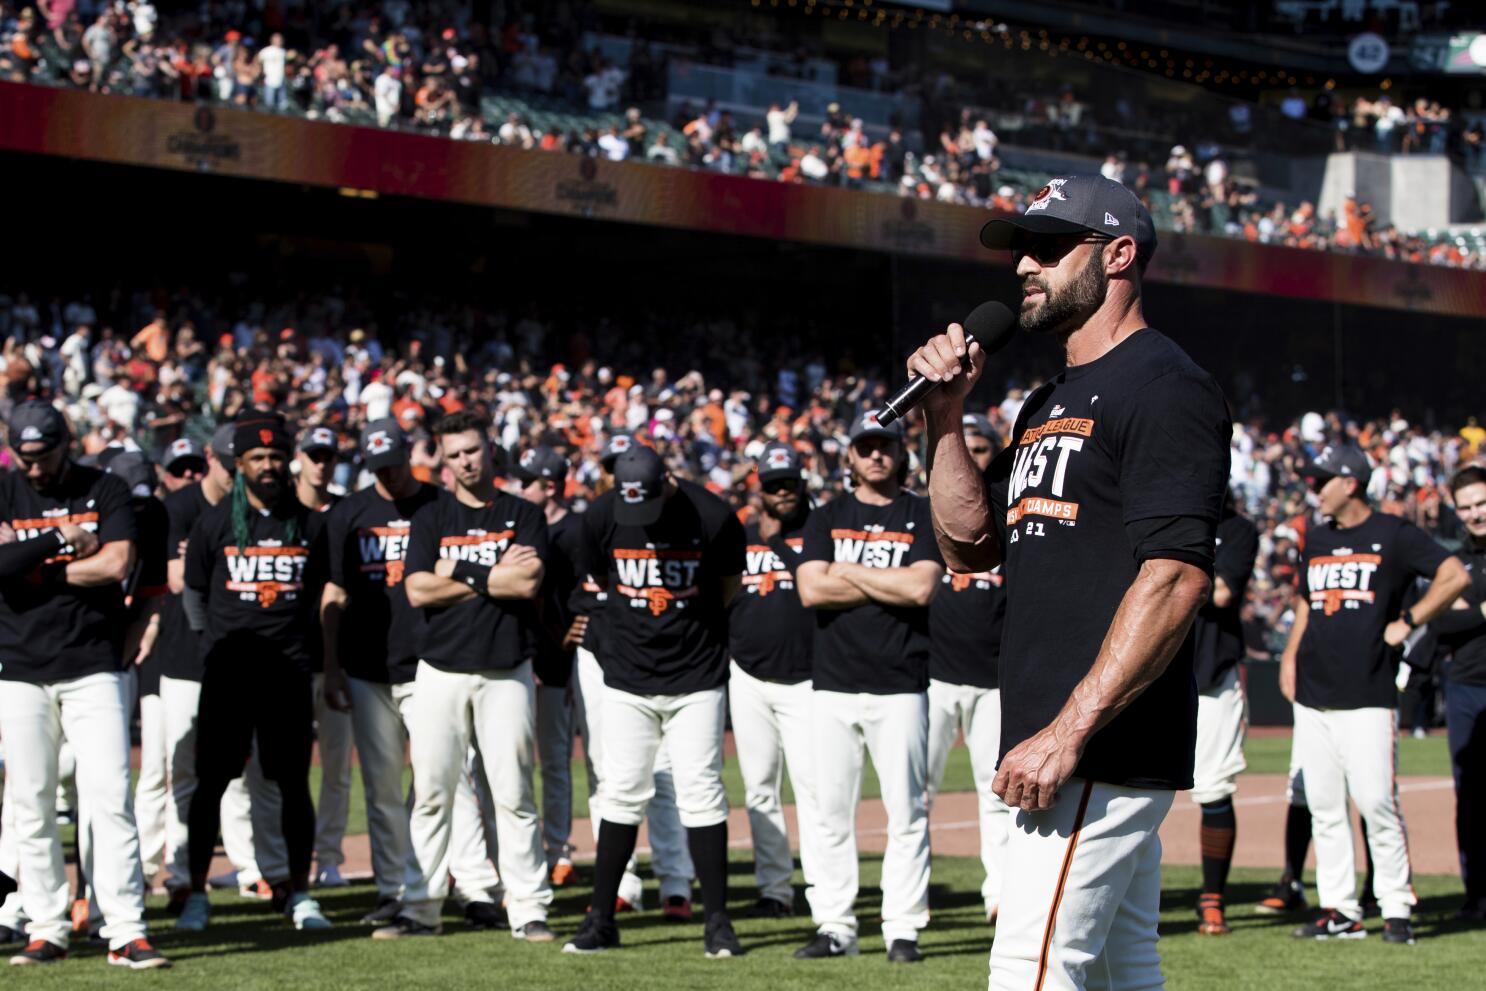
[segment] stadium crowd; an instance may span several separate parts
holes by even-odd
[[[148,0],[109,5],[53,1],[31,8],[0,2],[0,76],[162,98],[212,101],[338,120],[428,130],[460,139],[721,171],[764,179],[870,188],[1005,211],[1023,209],[1036,184],[1003,169],[994,122],[1015,120],[1014,142],[1105,157],[1101,172],[1136,189],[1163,227],[1307,249],[1368,253],[1408,262],[1486,268],[1481,252],[1457,243],[1426,239],[1377,222],[1370,204],[1352,199],[1323,216],[1311,202],[1263,201],[1257,188],[1231,174],[1232,150],[1264,139],[1258,108],[1237,102],[1224,120],[1161,106],[1136,110],[1121,98],[1107,107],[1065,85],[1054,92],[1029,94],[991,81],[975,90],[946,73],[848,63],[845,79],[920,95],[923,135],[896,126],[884,134],[836,102],[804,109],[820,126],[804,128],[798,103],[771,106],[759,120],[740,120],[713,105],[683,106],[666,128],[637,107],[664,94],[664,55],[637,40],[623,66],[584,45],[585,35],[600,26],[596,13],[582,3],[551,10],[497,4],[488,26],[457,6],[419,10],[397,1],[354,13],[349,6],[266,11],[251,37],[231,6],[201,8],[165,19]],[[1358,98],[1351,105],[1323,90],[1311,105],[1294,92],[1280,105],[1280,117],[1328,124],[1339,146],[1400,153],[1456,151],[1473,167],[1483,160],[1482,124],[1463,125],[1437,102]],[[538,128],[517,112],[497,121],[482,117],[481,95],[495,91],[535,94],[589,113],[592,126]],[[1161,161],[1154,134],[1188,135]],[[728,44],[709,38],[697,56],[725,59]],[[1109,148],[1132,145],[1139,155]]]

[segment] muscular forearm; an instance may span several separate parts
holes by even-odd
[[[497,564],[491,569],[487,585],[487,595],[492,598],[509,599],[530,599],[535,597],[540,587],[544,570],[541,562],[530,565],[511,565]]]
[[[830,575],[841,577],[864,592],[870,599],[884,605],[903,607],[923,607],[928,605],[935,591],[941,574],[933,574],[929,570],[912,567],[884,568],[871,568],[851,563],[839,563],[831,566]]]
[[[801,602],[806,608],[840,610],[854,608],[868,603],[871,599],[862,589],[838,575],[831,573],[824,565],[817,563],[812,566],[803,566],[798,569],[797,581]]]
[[[971,458],[964,442],[961,413],[953,411],[931,413],[927,418],[929,433],[929,496],[935,536],[946,566],[957,572],[972,573],[990,570],[1001,563],[1002,550],[980,471]]]
[[[133,567],[135,555],[133,544],[127,541],[119,541],[105,545],[95,554],[84,559],[67,562],[65,571],[67,584],[77,587],[96,587],[123,582]]]
[[[479,593],[464,583],[451,578],[442,577],[431,572],[416,572],[405,577],[405,585],[409,603],[415,608],[439,608],[451,606],[476,597]]]
[[[1055,721],[1054,731],[1083,743],[1124,710],[1164,672],[1188,631],[1197,611],[1208,596],[1209,578],[1194,566],[1170,560],[1151,560],[1142,565],[1135,581],[1124,597],[1091,670],[1076,686]]]

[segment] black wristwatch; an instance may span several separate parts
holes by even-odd
[[[1400,618],[1409,626],[1411,630],[1418,629],[1420,625],[1413,617],[1412,609],[1410,608],[1403,611]]]

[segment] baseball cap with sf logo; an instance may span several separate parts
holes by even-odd
[[[614,517],[617,524],[627,526],[650,526],[660,518],[664,504],[666,469],[660,456],[650,448],[639,445],[635,445],[618,456],[614,465],[615,486]]]

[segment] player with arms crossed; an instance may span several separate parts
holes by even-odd
[[[931,440],[931,498],[938,541],[951,570],[974,573],[1003,565],[1007,602],[1000,671],[1004,725],[995,791],[1018,812],[1008,836],[1001,903],[988,983],[994,989],[1164,986],[1157,946],[1161,848],[1157,831],[1179,789],[1191,788],[1196,728],[1191,622],[1209,593],[1215,536],[1228,474],[1230,423],[1217,384],[1166,336],[1146,326],[1141,303],[1141,277],[1157,243],[1145,206],[1125,187],[1096,175],[1051,179],[1021,217],[992,220],[981,232],[986,247],[1012,250],[1023,291],[1020,326],[1057,338],[1067,367],[1029,397],[1016,419],[1008,447],[983,476],[966,451],[961,424],[964,399],[985,367],[979,344],[967,347],[959,324],[931,340],[908,360],[908,370],[942,384],[925,404]]]

